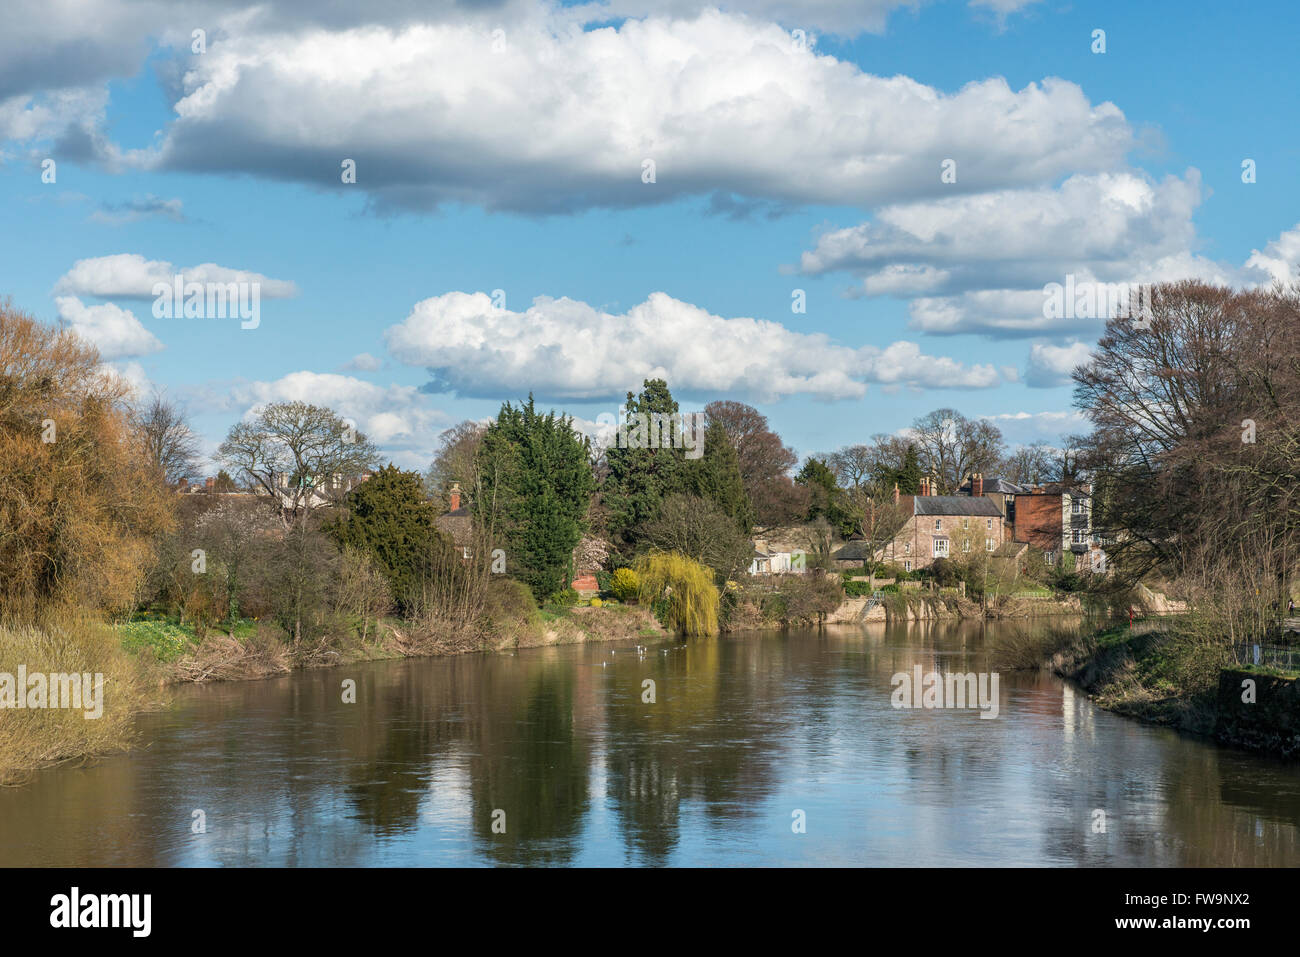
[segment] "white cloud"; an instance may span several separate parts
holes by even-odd
[[[204,263],[178,269],[170,262],[159,260],[147,260],[139,254],[116,254],[76,261],[68,272],[56,284],[56,292],[95,296],[106,298],[152,299],[154,283],[171,284],[177,274],[183,275],[186,282],[215,283],[256,283],[260,285],[260,296],[265,299],[288,298],[298,295],[298,289],[292,281],[271,279],[259,273],[228,268],[212,263]]]
[[[1246,263],[1246,269],[1267,273],[1267,278],[1260,276],[1257,281],[1262,285],[1274,280],[1287,284],[1300,281],[1300,223],[1292,229],[1282,232],[1277,239],[1270,241],[1263,251],[1253,250]]]
[[[980,416],[998,426],[1010,446],[1027,445],[1037,441],[1045,441],[1059,448],[1064,437],[1088,432],[1091,428],[1089,421],[1080,412],[1073,410],[1062,411],[1024,412]]]
[[[390,354],[401,363],[428,368],[433,377],[431,389],[487,398],[519,390],[521,382],[541,396],[582,400],[617,398],[646,378],[665,377],[681,392],[738,393],[769,399],[798,394],[830,400],[863,396],[869,382],[922,387],[987,388],[1003,381],[1003,374],[989,365],[969,365],[944,357],[925,355],[915,343],[896,342],[883,349],[873,346],[851,347],[835,344],[826,335],[794,332],[775,322],[744,317],[724,318],[658,291],[623,314],[606,313],[578,300],[538,297],[523,313],[494,308],[487,294],[452,292],[418,302],[406,320],[384,332]]]
[[[250,411],[267,403],[279,401],[302,401],[331,408],[340,415],[355,422],[359,430],[380,448],[393,455],[403,451],[409,454],[403,461],[419,458],[426,467],[439,433],[449,425],[448,415],[431,406],[429,398],[415,387],[396,385],[380,386],[349,376],[304,370],[288,374],[276,380],[237,384],[230,391],[230,400]]]
[[[103,360],[111,360],[131,356],[142,356],[160,351],[165,347],[130,311],[110,303],[87,306],[74,296],[56,298],[60,322],[97,347]]]
[[[363,352],[356,355],[347,363],[341,367],[343,371],[375,372],[382,368],[383,363],[382,360],[368,353]]]
[[[1050,344],[1034,344],[1031,348],[1026,375],[1026,384],[1032,387],[1047,388],[1071,384],[1071,375],[1075,368],[1088,362],[1091,356],[1091,347],[1085,342],[1072,342],[1064,346],[1058,346]]]
[[[626,20],[619,26],[582,31],[568,12],[510,27],[502,52],[492,52],[492,30],[475,19],[329,30],[300,25],[295,29],[234,29],[191,61],[176,114],[158,150],[134,160],[179,169],[246,172],[341,189],[340,164],[346,157],[357,160],[357,186],[387,203],[420,208],[451,201],[533,212],[653,204],[684,195],[723,193],[777,201],[870,204],[888,199],[934,196],[953,188],[939,183],[942,160],[960,157],[960,190],[983,190],[1050,181],[1068,172],[1114,168],[1132,144],[1131,128],[1113,103],[1092,104],[1077,85],[1053,77],[1014,92],[1002,78],[982,79],[950,94],[902,76],[877,77],[833,57],[795,49],[785,28],[736,15],[705,11],[695,19]],[[656,183],[642,183],[642,162],[656,162]]]

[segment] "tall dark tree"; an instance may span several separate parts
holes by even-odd
[[[426,497],[423,479],[418,473],[403,471],[390,464],[350,491],[344,500],[345,510],[328,527],[329,534],[341,546],[352,546],[370,555],[386,576],[393,596],[403,613],[409,613],[417,601],[423,559],[440,537],[435,523],[440,508]]]
[[[796,455],[769,426],[766,416],[750,405],[733,401],[715,401],[706,405],[704,411],[709,424],[721,423],[737,453],[740,471],[758,524],[769,526],[800,520],[807,511],[809,496],[807,489],[794,483],[789,473],[799,461]]]
[[[691,491],[691,475],[683,440],[676,437],[681,424],[679,408],[664,379],[646,380],[640,395],[627,394],[625,413],[618,440],[606,450],[607,473],[602,494],[610,534],[619,544],[630,544],[635,537],[635,529],[658,514],[664,496]]]
[[[495,421],[484,432],[477,455],[479,493],[471,508],[479,527],[493,529],[506,550],[507,566],[542,600],[567,586],[572,569],[572,552],[581,537],[594,483],[589,454],[589,441],[572,428],[572,420],[552,412],[540,415],[531,397],[517,408],[506,402]]]
[[[708,426],[705,436],[705,443],[702,457],[694,464],[692,485],[696,495],[712,502],[730,517],[742,533],[748,534],[754,522],[754,515],[740,470],[738,457],[721,423],[715,421]]]
[[[806,518],[811,521],[823,516],[835,531],[846,533],[852,532],[855,523],[851,504],[844,489],[840,488],[834,473],[824,461],[810,456],[794,481],[809,490],[811,498]]]

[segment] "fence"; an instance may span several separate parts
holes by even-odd
[[[1274,668],[1285,671],[1300,671],[1300,646],[1254,643],[1233,644],[1233,654],[1235,662],[1240,665],[1251,665]]]

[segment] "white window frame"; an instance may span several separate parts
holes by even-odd
[[[935,538],[933,541],[933,558],[946,558],[950,556],[950,547],[948,538]]]

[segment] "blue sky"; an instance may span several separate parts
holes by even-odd
[[[515,0],[471,8],[390,0],[356,11],[343,4],[177,2],[18,3],[0,69],[0,206],[12,228],[0,231],[0,293],[40,318],[67,324],[100,345],[108,363],[144,390],[157,387],[184,401],[210,447],[259,401],[304,397],[356,419],[402,467],[426,467],[440,430],[529,393],[592,423],[649,372],[662,373],[687,408],[728,397],[756,404],[801,456],[867,440],[942,405],[994,418],[1014,444],[1077,430],[1067,372],[1097,338],[1101,320],[1049,323],[1041,314],[1042,286],[1071,274],[1107,283],[1198,277],[1243,285],[1295,278],[1300,257],[1300,159],[1294,130],[1296,13],[1290,4],[1063,3],[744,0],[717,8],[675,0],[649,15],[631,0],[575,9]],[[236,319],[155,319],[145,279],[202,264],[243,272],[264,283],[259,327],[243,330]],[[340,182],[342,159],[357,160],[357,183]],[[941,160],[956,160],[956,183],[941,182]],[[195,27],[207,30],[205,52],[190,52]],[[642,182],[642,159],[656,159],[656,182]],[[794,289],[806,291],[807,312],[790,311]],[[1241,182],[1244,159],[1256,161],[1256,183]],[[56,182],[41,182],[44,159],[56,160]],[[816,38],[808,51],[789,39],[794,29]],[[1106,52],[1092,53],[1094,29],[1105,30]]]

